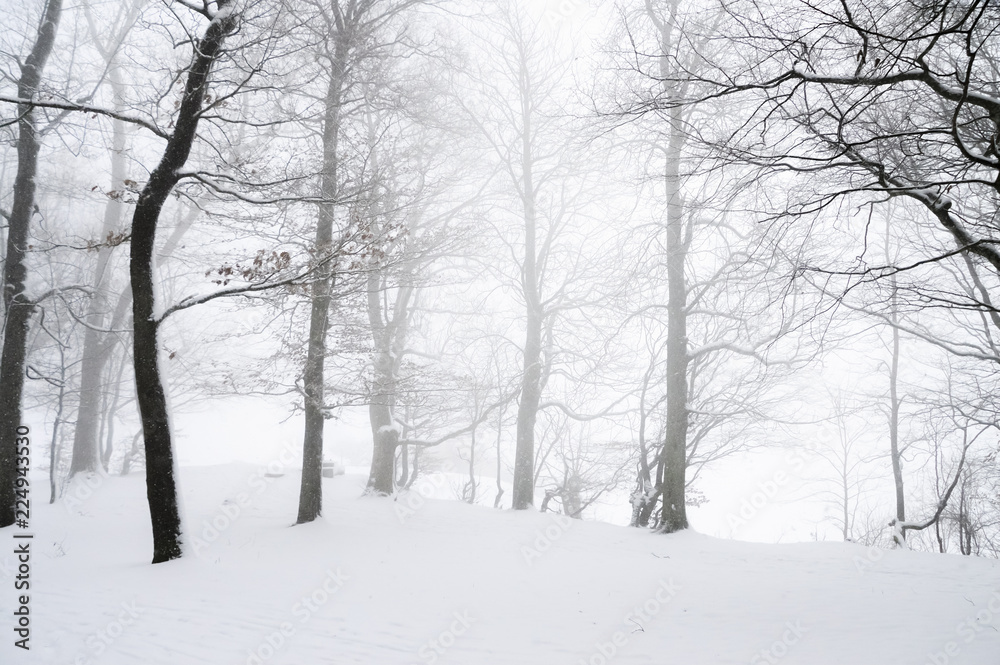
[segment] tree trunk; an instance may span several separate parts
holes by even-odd
[[[58,497],[57,476],[59,456],[58,447],[60,428],[62,424],[62,416],[65,405],[66,381],[66,349],[60,345],[59,349],[60,363],[60,372],[58,388],[57,406],[49,448],[49,475],[50,493],[49,504],[54,503]]]
[[[140,451],[138,443],[142,433],[140,429],[133,438],[129,452],[125,456],[123,460],[122,469],[120,474],[122,477],[126,476],[130,473],[133,461],[138,455]]]
[[[513,486],[513,509],[517,510],[526,509],[533,505],[534,497],[534,432],[540,400],[541,361],[540,354],[540,317],[529,312],[526,340],[524,351],[524,361],[516,428],[516,447]]]
[[[687,407],[688,391],[687,370],[689,361],[686,331],[686,288],[685,271],[687,246],[684,234],[683,205],[681,196],[680,169],[682,137],[680,110],[676,108],[670,112],[671,127],[666,162],[667,229],[666,256],[668,279],[668,328],[667,332],[666,385],[667,391],[666,406],[667,414],[665,439],[662,454],[662,490],[663,507],[660,531],[666,534],[688,528],[686,512],[686,449],[688,425],[688,412]]]
[[[340,115],[348,52],[347,36],[341,33],[337,40],[325,102],[323,134],[323,162],[320,188],[322,201],[319,205],[314,250],[319,266],[313,283],[306,364],[304,370],[304,423],[303,464],[297,520],[297,524],[312,522],[322,513],[322,472],[325,386],[324,375],[328,322],[333,280],[333,230],[335,218],[335,200],[338,193]]]
[[[372,392],[369,398],[369,417],[373,440],[373,457],[366,492],[377,495],[388,496],[394,492],[395,459],[400,433],[393,417],[393,407],[395,384],[393,366],[394,362],[389,349],[384,347],[390,343],[385,338],[390,336],[392,330],[377,322],[374,316],[381,320],[378,291],[368,293],[369,315],[372,319],[373,333],[375,340],[375,351]],[[373,270],[370,274],[369,285],[373,279],[379,281],[378,272]],[[375,308],[374,315],[371,307]]]
[[[896,280],[894,275],[891,279],[892,294],[890,314],[892,338],[892,354],[889,379],[890,385],[890,419],[889,426],[891,461],[895,488],[896,508],[896,518],[900,523],[905,522],[905,504],[904,485],[899,445],[899,418],[901,402],[898,395],[898,377],[900,354],[900,333],[897,324]]]
[[[93,291],[85,319],[88,326],[85,331],[81,365],[80,394],[73,444],[70,477],[80,472],[97,471],[100,460],[98,449],[98,430],[102,415],[101,405],[104,387],[103,377],[112,346],[106,343],[106,334],[98,331],[105,326],[107,301],[106,273],[114,248],[103,244],[99,249],[92,284]],[[112,170],[110,192],[123,192],[126,173],[125,160],[125,127],[123,121],[115,119],[112,123]],[[122,217],[124,205],[119,197],[113,194],[106,205],[101,236],[102,242],[117,229]],[[109,74],[116,103],[114,108],[119,109],[123,97],[121,77],[116,65],[111,62]]]
[[[101,435],[96,438],[100,449],[100,440],[104,442],[100,457],[100,461],[105,473],[109,471],[110,462],[114,449],[114,438],[115,434],[114,419],[120,407],[120,392],[123,373],[128,361],[123,347],[117,366],[116,377],[109,383],[114,387],[109,399],[105,401],[97,417],[100,422]],[[158,255],[164,258],[170,257],[179,245],[185,233],[190,229],[198,215],[199,210],[198,206],[192,206],[188,214],[180,219],[169,237],[160,247]],[[108,325],[110,329],[116,331],[128,325],[127,317],[132,308],[132,296],[131,289],[129,285],[120,293]],[[106,368],[108,363],[118,355],[114,352],[120,343],[124,345],[121,333],[99,335],[103,342],[97,347],[96,354],[103,356],[102,367]]]
[[[843,454],[841,474],[842,510],[842,518],[843,522],[842,535],[844,542],[850,542],[850,504],[849,481],[849,453],[850,449],[845,438],[843,448],[842,446]],[[842,433],[841,436],[846,437],[847,433]]]
[[[367,301],[369,321],[374,345],[373,374],[372,392],[369,401],[370,424],[373,434],[373,458],[366,492],[380,495],[391,495],[394,491],[395,459],[400,437],[400,430],[395,418],[400,362],[405,350],[409,304],[413,291],[411,286],[398,287],[391,313],[382,311],[382,297],[385,287],[381,271],[373,268],[369,271]]]
[[[900,333],[898,327],[897,277],[893,275],[889,277],[891,291],[889,313],[892,341],[889,374],[889,390],[890,404],[889,421],[890,457],[895,489],[896,521],[900,524],[905,523],[905,498],[899,442],[899,419],[901,403],[898,394],[898,382],[900,351]],[[885,250],[887,263],[892,261],[890,249],[891,214],[886,216]],[[905,529],[893,530],[893,539],[896,546],[905,545],[898,539],[905,538]],[[967,262],[971,265],[971,259],[966,257]],[[891,212],[895,207],[890,207]]]
[[[118,365],[116,376],[112,384],[114,387],[102,415],[102,428],[101,437],[104,442],[101,458],[102,467],[106,473],[110,471],[110,463],[114,450],[115,425],[114,421],[119,408],[122,379],[127,359],[124,355]]]
[[[25,281],[27,276],[26,255],[30,225],[35,203],[37,164],[40,145],[36,131],[34,108],[29,104],[18,104],[17,171],[9,220],[4,272],[3,299],[5,314],[3,348],[0,357],[0,527],[13,524],[15,516],[16,438],[22,415],[21,404],[24,381],[29,322],[35,305],[25,295]],[[53,47],[62,9],[62,0],[49,0],[33,46],[21,69],[21,76],[18,82],[18,99],[31,100],[37,93],[44,67]]]
[[[377,495],[388,496],[394,492],[395,455],[399,439],[399,432],[392,418],[392,413],[384,395],[374,397],[369,405],[369,412],[370,422],[373,434],[373,457],[366,492]],[[380,380],[376,385],[376,391],[379,383],[385,384]]]
[[[892,308],[889,314],[892,321],[892,360],[889,369],[889,447],[892,458],[892,476],[896,486],[896,519],[902,522],[906,522],[906,509],[905,496],[903,492],[903,467],[899,452],[899,408],[901,403],[899,397],[899,330],[896,326],[896,278],[892,276]]]
[[[396,487],[406,487],[408,483],[409,473],[409,444],[400,444],[398,451],[399,460],[398,464],[399,474],[396,480]]]
[[[524,260],[522,280],[522,290],[526,308],[526,334],[523,352],[523,369],[517,416],[512,508],[518,510],[526,509],[534,504],[534,432],[541,395],[541,353],[542,319],[536,240],[537,230],[535,191],[533,177],[532,122],[532,88],[526,63],[521,61],[519,87],[522,120],[521,137],[522,198],[524,227]]]
[[[682,198],[680,168],[685,140],[681,104],[672,104],[668,113],[669,132],[665,158],[665,193],[667,201],[666,246],[666,263],[668,279],[666,385],[666,427],[664,443],[657,465],[657,486],[663,500],[659,531],[666,534],[688,528],[686,512],[686,450],[688,426],[688,354],[686,330],[686,301],[687,289],[685,275],[687,244],[684,229],[684,208]],[[671,56],[677,49],[672,39],[679,30],[677,23],[678,1],[672,0],[668,6],[669,17],[659,18],[648,0],[645,10],[659,32],[659,68],[666,98],[678,101],[683,97],[682,91],[675,90],[674,60]]]
[[[658,496],[651,496],[653,486],[652,482],[646,431],[648,420],[646,401],[650,380],[657,365],[655,354],[650,360],[649,366],[644,376],[639,401],[639,417],[638,438],[639,456],[636,480],[636,486],[630,499],[633,508],[630,526],[643,528],[648,527]]]
[[[396,480],[396,487],[405,488],[409,486],[410,466],[410,445],[402,442],[397,448],[398,460],[396,466],[398,470],[398,474]],[[409,438],[412,434],[411,429],[408,424],[411,420],[411,405],[407,404],[405,407],[404,422],[402,431],[400,437],[404,440]]]
[[[473,426],[470,439],[470,455],[468,465],[469,481],[463,494],[466,501],[470,504],[474,504],[476,499],[477,487],[477,483],[475,475],[475,461],[477,437],[477,428]]]
[[[181,557],[181,524],[177,498],[173,452],[167,405],[158,359],[158,343],[159,321],[155,314],[154,253],[157,226],[163,205],[179,178],[178,171],[186,162],[193,145],[212,66],[220,54],[225,38],[237,25],[237,14],[232,11],[231,0],[218,0],[219,16],[210,23],[202,39],[196,41],[193,61],[188,70],[187,80],[175,123],[175,130],[168,141],[159,165],[154,169],[140,195],[133,215],[130,260],[130,270],[133,304],[133,352],[137,398],[144,440],[147,490],[154,540],[153,564]]]
[[[503,495],[505,491],[502,484],[502,450],[503,428],[503,422],[506,411],[506,404],[498,412],[496,432],[496,486],[496,492],[494,502],[494,508],[500,508]]]

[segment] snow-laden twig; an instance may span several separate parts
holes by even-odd
[[[93,289],[89,287],[80,285],[69,285],[67,286],[54,288],[45,292],[36,298],[31,300],[31,304],[37,305],[43,302],[49,298],[58,295],[68,291],[79,291],[91,296],[93,295]]]

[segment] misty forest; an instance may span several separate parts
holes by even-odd
[[[5,548],[31,538],[31,580],[3,566],[4,648],[37,663],[648,663],[667,656],[679,663],[985,663],[1000,650],[1000,30],[1000,3],[983,0],[263,0],[6,0],[0,20],[0,242],[3,260],[0,377],[0,520]]]

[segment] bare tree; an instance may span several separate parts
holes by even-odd
[[[993,299],[1000,284],[1000,258],[995,245],[1000,163],[994,138],[1000,129],[1000,98],[996,86],[996,9],[990,2],[938,3],[844,2],[829,6],[812,3],[752,0],[720,4],[728,49],[698,48],[698,67],[679,67],[663,76],[664,85],[689,87],[686,99],[664,94],[650,98],[645,109],[663,112],[724,99],[743,115],[740,123],[698,136],[731,163],[757,169],[756,189],[770,206],[759,212],[779,236],[797,222],[808,229],[816,220],[844,219],[846,210],[871,210],[896,200],[892,235],[908,242],[907,250],[881,260],[868,258],[867,225],[853,229],[858,250],[837,266],[800,262],[801,274],[812,273],[835,304],[858,308],[847,297],[861,285],[870,286],[884,296],[856,310],[872,313],[893,330],[890,376],[890,442],[896,498],[898,536],[939,522],[941,502],[923,522],[907,521],[899,457],[901,447],[898,384],[900,335],[934,345],[959,358],[976,359],[994,366],[998,359],[994,340],[1000,328]],[[957,474],[949,471],[940,499],[945,502]]]
[[[938,551],[947,552],[947,539],[944,532],[948,514],[958,513],[960,531],[969,529],[969,523],[962,524],[963,502],[963,480],[968,480],[969,462],[976,454],[975,446],[985,433],[996,431],[996,405],[991,395],[981,395],[973,382],[967,381],[970,375],[949,365],[943,389],[940,394],[935,390],[922,401],[925,407],[923,415],[927,432],[924,437],[931,447],[930,455],[933,477],[934,504],[923,512],[930,514],[921,519],[910,518],[905,521],[894,519],[890,522],[894,539],[899,544],[908,543],[909,533],[921,533],[933,526]],[[951,501],[959,488],[960,505],[956,507]]]
[[[347,95],[357,81],[352,78],[354,70],[366,61],[391,48],[391,40],[382,32],[393,19],[423,0],[338,0],[328,5],[315,5],[315,14],[319,56],[324,63],[326,88],[322,103],[322,163],[320,174],[317,219],[313,249],[319,269],[312,286],[307,352],[302,388],[304,395],[305,427],[303,451],[303,468],[297,523],[313,522],[320,514],[322,507],[322,487],[321,482],[325,404],[324,368],[327,352],[327,336],[335,270],[333,258],[349,239],[345,234],[338,238],[334,235],[338,199],[344,199],[342,164],[344,157],[340,151]]]
[[[639,397],[636,431],[638,454],[636,487],[632,495],[633,524],[669,533],[687,528],[686,493],[702,469],[716,460],[753,445],[747,427],[766,418],[767,388],[775,383],[775,368],[792,366],[792,353],[781,359],[772,347],[797,326],[798,294],[790,279],[790,263],[774,243],[731,210],[739,210],[747,175],[737,167],[719,172],[724,162],[705,147],[704,138],[731,117],[731,110],[698,96],[698,75],[706,68],[707,54],[719,50],[721,12],[688,9],[677,2],[647,0],[620,8],[621,29],[616,86],[625,89],[612,101],[614,121],[633,120],[620,129],[630,151],[639,150],[652,187],[639,190],[641,203],[655,211],[655,222],[636,229],[628,255],[641,257],[630,283],[642,283],[641,296],[628,302],[626,333],[644,336],[649,360],[637,389]]]
[[[180,172],[190,154],[208,88],[212,68],[222,52],[225,40],[237,27],[240,18],[231,0],[219,0],[214,11],[206,6],[204,13],[210,22],[203,36],[197,41],[174,126],[159,164],[151,173],[138,198],[132,221],[130,268],[133,302],[133,353],[136,387],[145,448],[147,489],[154,539],[153,564],[181,557],[181,525],[174,472],[174,457],[165,391],[159,368],[159,328],[162,320],[155,309],[154,248],[158,221],[164,202],[181,178]]]
[[[22,66],[17,88],[18,167],[14,185],[14,198],[8,218],[8,230],[4,269],[3,302],[5,311],[3,349],[0,358],[0,528],[14,523],[15,513],[16,440],[22,421],[22,402],[29,323],[36,304],[26,293],[28,237],[35,206],[36,178],[40,146],[35,108],[31,102],[39,90],[45,65],[53,48],[62,11],[62,0],[47,0],[34,43]]]
[[[485,13],[486,34],[479,32],[475,38],[484,55],[474,63],[467,84],[471,90],[459,100],[497,169],[492,189],[497,202],[488,218],[501,251],[510,260],[499,266],[493,255],[484,260],[484,269],[514,291],[519,322],[518,340],[510,342],[519,350],[519,388],[515,441],[512,508],[519,511],[533,505],[539,448],[536,439],[540,413],[547,408],[573,410],[563,402],[545,400],[545,390],[554,376],[570,380],[570,365],[582,357],[569,348],[565,328],[572,312],[580,313],[605,295],[599,289],[585,290],[583,283],[597,271],[589,250],[605,239],[586,238],[579,226],[600,187],[599,174],[588,170],[582,157],[587,152],[569,131],[580,122],[558,97],[572,75],[570,36],[547,32],[542,20],[512,2],[501,2]]]
[[[788,174],[821,175],[785,198],[785,207],[770,211],[794,220],[812,217],[845,204],[884,205],[888,200],[908,201],[925,212],[906,216],[911,225],[932,221],[949,242],[928,242],[924,256],[902,265],[856,262],[851,273],[869,280],[885,278],[953,257],[965,258],[976,288],[956,302],[928,287],[919,294],[928,301],[982,313],[997,327],[990,291],[996,287],[1000,256],[993,242],[1000,164],[992,139],[1000,126],[1000,100],[995,89],[995,8],[987,1],[864,5],[845,1],[828,12],[805,3],[785,21],[773,20],[792,5],[777,1],[726,3],[727,31],[742,49],[704,59],[712,65],[696,74],[684,72],[674,78],[690,82],[696,99],[725,98],[746,106],[746,119],[719,147],[729,159],[759,167],[761,192],[787,179]],[[670,100],[656,100],[653,105],[673,106]]]
[[[122,218],[126,207],[126,124],[123,119],[112,119],[111,158],[111,175],[94,271],[90,284],[93,291],[85,317],[86,327],[84,334],[80,383],[80,397],[75,426],[70,474],[96,471],[102,464],[107,469],[105,455],[99,452],[98,431],[102,417],[103,377],[115,341],[100,331],[107,325],[109,299],[110,265],[112,254],[120,238]],[[137,19],[140,3],[135,0],[115,22],[107,37],[101,36],[88,3],[83,5],[92,41],[105,64],[114,102],[112,108],[119,113],[123,112],[124,84],[117,51]],[[119,307],[113,308],[110,324],[111,330],[120,327],[128,305],[129,294],[118,299]]]
[[[862,405],[853,403],[840,393],[832,394],[828,390],[833,414],[830,419],[837,433],[827,447],[814,449],[813,453],[823,460],[833,476],[831,484],[834,488],[821,493],[833,504],[837,506],[837,517],[833,520],[837,523],[845,541],[855,540],[855,521],[858,511],[862,507],[868,488],[871,472],[868,460],[861,450],[866,432],[864,425],[866,420]]]

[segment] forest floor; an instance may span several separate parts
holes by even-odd
[[[763,545],[715,539],[690,532],[666,536],[600,523],[570,521],[534,512],[497,511],[453,501],[425,500],[416,491],[393,500],[360,497],[365,479],[354,474],[324,480],[324,519],[292,528],[298,496],[298,473],[266,478],[258,467],[236,464],[180,469],[189,555],[172,563],[150,566],[151,540],[143,477],[94,478],[92,491],[78,479],[62,502],[32,510],[31,651],[14,649],[12,529],[0,530],[0,607],[5,618],[0,663],[162,665],[326,664],[405,665],[425,663],[476,665],[645,664],[711,665],[769,663],[820,665],[1000,664],[1000,562],[905,551],[882,551],[845,543]]]

